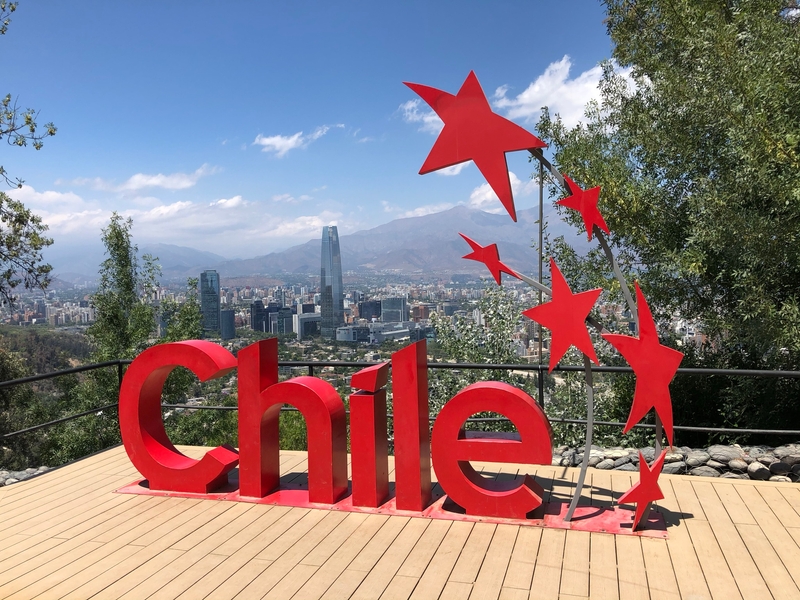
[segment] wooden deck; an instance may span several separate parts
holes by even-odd
[[[139,477],[120,446],[29,480],[0,489],[0,598],[134,598],[228,599],[233,598],[377,598],[390,599],[479,598],[559,600],[651,598],[783,600],[800,597],[800,485],[715,479],[663,475],[659,481],[666,497],[659,507],[668,525],[669,540],[530,527],[341,512],[217,501],[118,494],[113,491]],[[604,507],[628,489],[638,474],[590,470],[583,501]],[[568,497],[578,470],[539,466],[535,474],[555,499]],[[305,453],[282,453],[282,471],[296,474],[305,471]],[[499,477],[514,477],[517,467],[506,465]],[[183,449],[194,456],[203,449]]]

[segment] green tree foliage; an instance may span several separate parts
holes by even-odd
[[[477,306],[486,324],[480,324],[470,316],[458,316],[455,320],[436,314],[432,315],[431,321],[436,331],[437,351],[447,361],[469,363],[512,364],[521,362],[512,345],[512,335],[522,319],[521,314],[522,307],[502,288],[493,284],[487,284],[484,295]],[[522,375],[507,370],[471,369],[467,370],[429,369],[430,407],[431,415],[437,414],[448,400],[467,385],[484,380],[503,381],[526,390],[530,394],[535,395],[535,376]],[[507,422],[470,424],[471,428],[487,430],[508,430],[514,428]],[[484,413],[476,416],[493,418],[500,416],[492,413]]]
[[[21,284],[27,289],[39,287],[43,288],[49,285],[51,266],[42,263],[42,250],[52,244],[52,240],[44,235],[48,227],[21,203],[0,192],[0,295],[7,303],[13,303],[15,289]],[[55,135],[57,129],[51,122],[45,125],[44,131],[38,130],[36,120],[38,113],[32,109],[21,110],[11,94],[7,94],[0,102],[0,140],[5,139],[10,146],[24,147],[30,142],[37,151],[42,147],[44,138]],[[11,15],[17,9],[17,3],[0,1],[0,35],[6,35]],[[23,181],[17,178],[12,180],[2,165],[0,165],[0,176],[12,187],[21,187]]]
[[[677,314],[700,322],[711,343],[701,352],[689,354],[684,362],[718,366],[800,369],[800,101],[800,21],[796,4],[782,0],[701,0],[693,3],[664,0],[606,0],[608,30],[614,44],[613,56],[620,68],[629,69],[632,85],[614,65],[606,63],[600,87],[601,101],[588,105],[585,121],[572,129],[544,109],[537,131],[550,145],[559,169],[586,187],[602,185],[600,207],[612,232],[611,241],[628,273],[639,280],[651,305],[662,319]],[[678,378],[673,385],[677,423],[681,423],[775,427],[800,418],[796,383],[776,380],[735,380],[703,383],[717,392],[715,405],[697,396],[687,379]],[[600,273],[609,273],[596,253],[583,258],[572,253],[562,239],[552,249],[572,281],[596,283]]]

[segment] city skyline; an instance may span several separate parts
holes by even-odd
[[[60,129],[41,151],[8,148],[1,161],[11,175],[26,180],[26,187],[11,192],[45,220],[56,243],[44,256],[77,254],[100,246],[100,232],[114,209],[134,219],[133,235],[140,245],[158,242],[194,247],[202,237],[204,251],[225,247],[226,258],[261,255],[311,239],[322,226],[336,223],[341,235],[382,224],[400,216],[424,214],[459,204],[494,210],[499,208],[474,165],[468,164],[421,178],[417,173],[441,123],[401,82],[420,81],[454,92],[473,68],[497,112],[532,130],[540,107],[547,104],[572,124],[580,118],[584,104],[597,95],[598,62],[611,56],[600,4],[588,3],[566,15],[561,2],[512,2],[500,8],[479,2],[405,3],[401,8],[354,2],[346,11],[317,2],[300,7],[252,5],[234,12],[205,2],[150,6],[146,31],[128,26],[142,16],[140,7],[90,1],[71,7],[48,1],[20,4],[2,41],[8,64],[7,88],[22,104],[40,110],[40,125],[52,120]],[[520,210],[537,202],[525,152],[508,154]],[[568,25],[571,36],[559,33]]]

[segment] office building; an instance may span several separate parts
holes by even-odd
[[[228,340],[236,337],[235,322],[235,310],[222,310],[220,314],[221,316],[221,340]]]
[[[221,327],[220,285],[218,273],[214,270],[206,270],[201,273],[200,278],[200,291],[201,311],[203,319],[203,329],[206,331],[220,331]]]
[[[324,339],[335,339],[336,329],[344,323],[343,289],[341,259],[337,226],[325,226],[322,233],[320,289],[321,319],[321,334]]]
[[[385,323],[408,321],[408,311],[406,298],[394,297],[396,298],[386,298],[381,300],[381,321]]]

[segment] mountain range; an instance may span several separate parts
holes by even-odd
[[[482,245],[497,243],[501,260],[511,267],[524,273],[533,273],[537,255],[532,246],[538,235],[538,209],[518,210],[518,222],[514,223],[506,214],[492,214],[459,205],[448,210],[422,216],[397,219],[374,228],[339,236],[343,270],[363,273],[378,272],[412,275],[427,273],[470,273],[485,272],[485,265],[461,258],[471,250],[458,233],[463,233]],[[158,257],[164,279],[173,280],[197,277],[203,269],[216,269],[222,278],[261,276],[279,276],[287,274],[318,274],[320,266],[320,237],[282,251],[246,259],[229,260],[215,253],[169,244],[150,244],[139,250]],[[580,251],[586,248],[585,238],[579,232],[562,221],[552,206],[548,206],[545,215],[549,235],[553,238],[563,234]],[[92,277],[87,273],[68,273],[66,269],[56,270],[58,279],[82,281]]]

